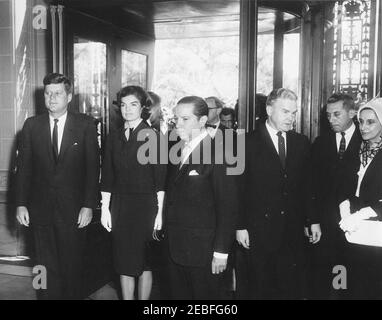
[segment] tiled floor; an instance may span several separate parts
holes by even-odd
[[[32,286],[32,278],[30,277],[10,275],[4,274],[0,274],[0,300],[36,300],[36,295],[34,290]]]
[[[27,267],[23,267],[5,264],[0,264],[0,300],[36,300],[36,295],[35,291],[32,286],[32,280],[33,280],[31,268]],[[111,284],[108,284],[103,287],[89,296],[88,299],[91,300],[117,300],[118,298],[116,291]]]

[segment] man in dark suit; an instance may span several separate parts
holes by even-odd
[[[211,137],[214,139],[216,134],[219,129],[224,135],[224,132],[227,128],[221,123],[220,116],[221,113],[223,108],[223,102],[219,99],[217,97],[211,96],[212,97],[208,97],[204,100],[207,102],[208,108],[208,118],[207,123],[208,127],[207,130]]]
[[[350,196],[357,183],[356,178],[360,163],[359,152],[362,139],[358,127],[354,123],[353,119],[356,115],[355,104],[351,96],[341,93],[335,93],[327,100],[326,114],[332,131],[318,137],[312,146],[313,194],[315,201],[315,207],[319,216],[323,235],[321,242],[313,250],[313,271],[315,282],[315,298],[323,299],[339,297],[332,285],[333,276],[332,269],[337,265],[345,265],[346,240],[338,224],[341,219],[339,209],[340,202]]]
[[[211,139],[205,128],[208,111],[207,103],[201,98],[193,96],[183,98],[179,101],[175,109],[176,121],[176,130],[183,143],[181,160],[180,164],[171,164],[169,174],[165,215],[166,231],[169,254],[169,270],[172,299],[215,299],[219,297],[219,275],[226,269],[228,254],[234,239],[237,207],[237,193],[236,176],[227,174],[228,167],[212,147]],[[222,161],[218,162],[219,157]]]
[[[68,105],[72,98],[72,85],[70,80],[62,74],[48,74],[44,79],[44,94],[47,113],[27,119],[23,127],[19,158],[17,177],[16,201],[17,207],[17,219],[19,223],[27,227],[31,226],[34,232],[36,260],[37,264],[45,267],[47,271],[47,288],[38,292],[42,299],[76,299],[81,298],[82,261],[85,237],[84,228],[92,221],[92,210],[97,206],[99,169],[99,154],[96,129],[93,120],[85,115],[68,112]]]
[[[281,88],[273,90],[267,98],[267,108],[268,120],[253,133],[249,134],[246,140],[245,196],[243,209],[240,216],[237,233],[237,242],[248,250],[248,259],[250,278],[250,298],[269,299],[295,299],[301,297],[301,275],[303,270],[304,232],[304,226],[308,225],[312,233],[312,242],[318,242],[321,234],[319,225],[308,209],[309,197],[309,153],[310,145],[308,139],[304,136],[291,131],[297,111],[297,97],[291,90]]]

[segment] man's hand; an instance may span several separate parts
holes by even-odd
[[[215,274],[220,274],[220,273],[225,271],[227,264],[227,258],[219,258],[213,257],[212,264],[212,273]]]
[[[80,211],[77,224],[78,224],[78,228],[83,228],[90,224],[93,215],[92,213],[92,209],[83,207]]]
[[[237,242],[245,248],[248,249],[250,248],[249,237],[248,231],[245,229],[241,230],[237,230],[236,233],[236,238]]]
[[[16,217],[19,223],[24,226],[29,227],[29,221],[30,223],[29,217],[29,213],[27,208],[23,206],[18,206],[16,210]]]
[[[105,206],[102,206],[101,209],[101,223],[104,228],[109,232],[111,232],[112,228],[112,224],[111,215],[109,208]]]
[[[305,236],[306,234],[309,238],[309,242],[313,244],[315,244],[319,242],[321,238],[322,234],[320,226],[320,224],[312,224],[310,227],[311,234],[307,234],[308,228],[305,228]]]

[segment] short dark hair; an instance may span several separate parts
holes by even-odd
[[[222,107],[223,109],[223,105],[224,105],[222,101],[218,98],[214,96],[212,96],[205,98],[206,102],[208,100],[213,100],[217,108],[221,109]]]
[[[146,92],[142,87],[138,86],[126,86],[121,89],[117,94],[117,101],[119,108],[121,105],[121,99],[125,97],[131,95],[135,96],[139,101],[141,105],[141,107],[150,107],[151,103]]]
[[[335,103],[341,101],[343,102],[343,108],[344,108],[349,111],[350,110],[355,110],[356,108],[355,101],[354,103],[354,98],[348,94],[347,94],[339,92],[332,94],[329,98],[326,104],[330,104]]]
[[[182,104],[190,104],[194,105],[193,112],[194,115],[199,119],[203,116],[208,116],[208,106],[206,102],[203,98],[196,96],[188,96],[184,97],[178,101],[177,105]]]
[[[279,88],[271,91],[271,92],[268,96],[266,102],[266,106],[272,106],[272,105],[276,100],[281,99],[285,99],[295,101],[297,101],[297,96],[292,90],[284,88]]]
[[[148,98],[151,102],[151,103],[150,107],[154,107],[155,106],[160,105],[161,101],[161,100],[160,96],[155,93],[151,91],[149,91],[147,92]]]
[[[226,116],[230,115],[232,116],[232,120],[235,121],[235,110],[231,108],[224,107],[221,112],[220,115],[221,116]]]
[[[65,90],[67,93],[68,94],[72,93],[72,83],[70,79],[64,75],[63,74],[55,73],[51,73],[47,75],[46,75],[43,80],[44,87],[51,84],[64,84],[65,88]]]

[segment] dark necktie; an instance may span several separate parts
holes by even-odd
[[[129,141],[131,137],[132,133],[134,129],[133,128],[129,128],[125,130],[125,136],[127,141]]]
[[[53,153],[55,162],[59,161],[58,160],[58,126],[57,124],[59,120],[58,119],[54,119],[54,126],[53,130],[52,141]]]
[[[285,140],[283,136],[281,131],[280,130],[277,134],[278,138],[278,143],[279,155],[281,163],[283,168],[285,168],[286,160],[286,155]]]
[[[346,145],[345,132],[341,132],[342,137],[341,137],[339,150],[338,154],[340,159],[342,160],[343,158],[343,156],[346,150]]]

